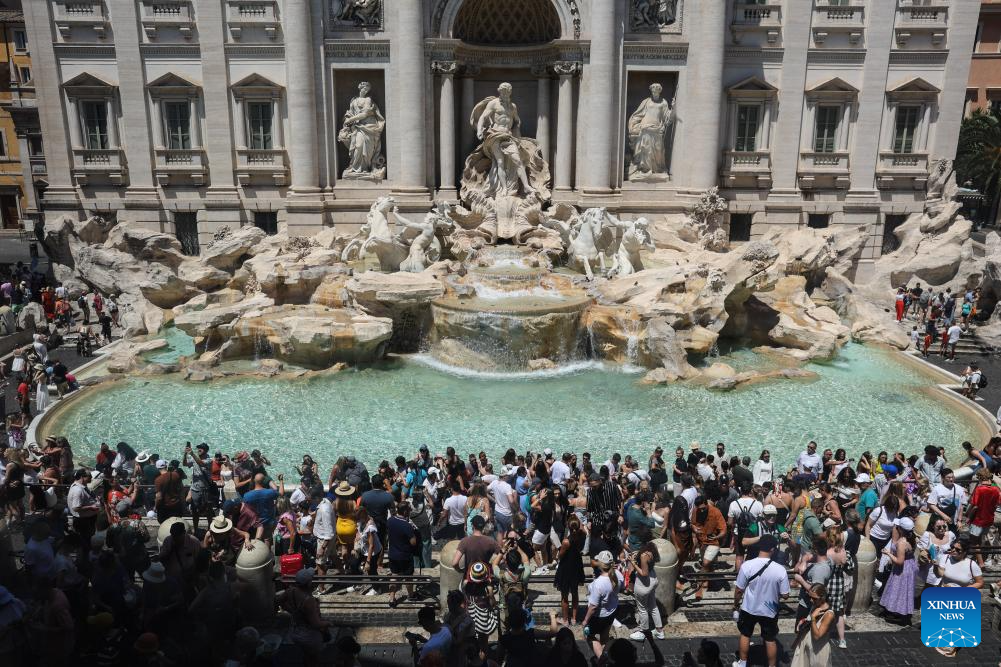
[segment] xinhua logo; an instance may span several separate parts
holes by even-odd
[[[926,647],[939,648],[977,647],[981,640],[981,591],[970,588],[944,587],[942,588],[925,588],[922,594],[921,623],[922,642]]]

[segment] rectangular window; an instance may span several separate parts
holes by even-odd
[[[910,153],[914,152],[915,146],[915,135],[918,128],[921,111],[921,107],[915,106],[902,106],[897,108],[893,148],[893,153]]]
[[[277,234],[278,229],[277,212],[254,212],[254,225],[263,230],[269,235],[273,235]]]
[[[21,66],[18,68],[19,72],[20,81],[22,84],[31,81],[32,76],[30,67]]]
[[[824,229],[828,227],[830,222],[830,214],[808,214],[808,227],[815,229]]]
[[[43,145],[43,140],[41,135],[31,135],[27,136],[29,156],[41,156],[44,154]]]
[[[838,126],[840,119],[841,107],[835,106],[818,106],[816,114],[816,122],[814,144],[814,151],[820,153],[834,153],[837,149],[836,143]]]
[[[27,35],[25,30],[15,29],[13,32],[13,40],[15,45],[15,49],[19,51],[26,51],[28,48],[28,42]]]
[[[188,101],[169,101],[163,103],[163,107],[167,148],[173,150],[186,150],[191,148],[190,129],[190,105]]]
[[[0,127],[0,156],[8,156],[7,147],[7,136],[5,131]]]
[[[752,214],[731,214],[729,228],[729,242],[745,242],[750,241],[752,222]]]
[[[84,101],[80,103],[83,125],[85,148],[92,150],[103,150],[109,148],[107,106],[106,101]]]
[[[759,120],[760,107],[756,105],[739,105],[737,112],[737,123],[736,140],[734,150],[740,152],[753,152],[757,150],[757,136]]]
[[[196,256],[200,253],[200,247],[198,235],[197,212],[174,212],[173,216],[174,220],[176,236],[181,245],[183,255]]]
[[[255,150],[271,150],[273,146],[272,130],[273,118],[273,106],[271,102],[248,102],[248,109],[249,148]]]

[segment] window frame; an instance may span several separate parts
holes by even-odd
[[[737,101],[735,111],[735,123],[733,143],[733,150],[736,152],[757,152],[761,150],[762,126],[764,114],[763,104],[759,103],[751,103]],[[754,114],[753,135],[749,137],[745,135],[743,144],[741,144],[741,131],[750,127],[746,122],[742,122],[741,117],[742,109],[754,109]],[[753,147],[748,149],[747,144],[748,137],[753,141]]]
[[[191,150],[195,148],[193,125],[194,115],[190,98],[164,98],[160,100],[161,114],[161,121],[163,136],[163,145],[168,150]],[[171,111],[172,109],[185,109],[187,127],[175,134],[172,124]],[[175,137],[180,145],[174,145]],[[181,130],[179,125],[177,130]]]
[[[81,131],[81,142],[85,150],[111,150],[111,143],[110,124],[112,120],[109,113],[109,100],[105,98],[82,98],[77,101]],[[96,135],[91,134],[88,124],[88,108],[98,109],[103,119],[103,137],[100,132]],[[103,139],[103,145],[94,146],[91,142],[92,136]]]
[[[245,138],[247,150],[275,150],[277,142],[275,134],[276,102],[275,98],[248,97],[243,100],[246,134]],[[260,145],[255,145],[255,141],[258,137],[253,124],[254,122],[253,108],[265,108],[269,108],[269,125],[266,137],[262,132],[259,137],[268,146]]]
[[[891,151],[895,154],[912,154],[920,152],[919,139],[922,128],[922,120],[925,113],[925,106],[921,104],[910,104],[904,103],[896,106],[891,137]],[[913,111],[913,125],[910,129],[910,136],[900,134],[902,111],[906,111],[908,115]],[[909,150],[904,150],[905,146]]]
[[[26,53],[29,49],[29,41],[26,28],[14,28],[12,31],[12,42],[14,43],[15,51],[21,53]],[[17,39],[20,35],[23,39]],[[24,44],[19,44],[20,41]]]

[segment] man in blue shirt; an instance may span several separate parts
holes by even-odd
[[[430,635],[421,647],[418,654],[418,662],[422,661],[428,655],[436,653],[444,660],[448,658],[452,643],[452,636],[449,627],[443,624],[436,618],[434,608],[426,606],[418,610],[418,624]],[[408,634],[408,639],[414,640],[420,637]]]
[[[879,498],[876,490],[872,488],[870,475],[862,473],[855,478],[861,492],[859,501],[856,506],[856,510],[863,523],[867,518],[869,513],[879,505]]]
[[[280,485],[278,491],[265,485],[265,475],[258,472],[254,477],[254,489],[243,496],[243,502],[249,505],[256,512],[264,527],[263,538],[270,543],[275,526],[276,520],[275,502],[279,495],[284,495],[284,475],[279,474],[278,478]]]

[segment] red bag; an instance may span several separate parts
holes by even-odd
[[[280,564],[280,572],[283,577],[290,577],[294,575],[303,568],[303,555],[298,553],[282,555],[279,560]]]

